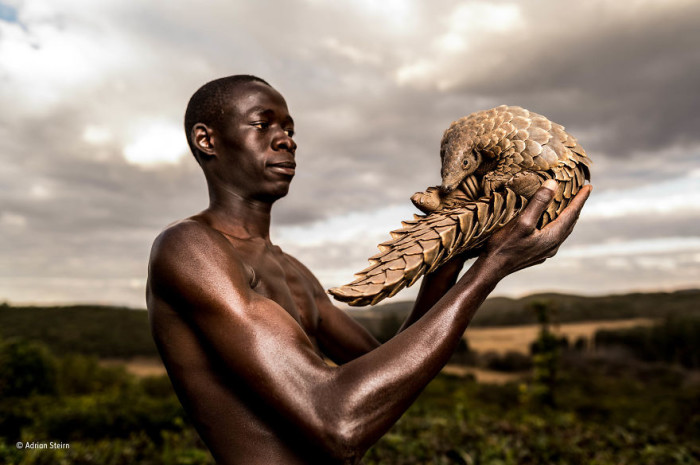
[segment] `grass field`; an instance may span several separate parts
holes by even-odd
[[[108,358],[99,360],[100,365],[104,367],[110,367],[123,366],[127,372],[138,377],[144,377],[157,376],[167,374],[164,366],[160,359],[156,357],[135,357],[131,359]]]
[[[495,352],[501,354],[511,351],[525,354],[529,353],[531,343],[538,337],[539,325],[523,325],[510,327],[480,327],[468,328],[465,334],[469,343],[470,348],[478,352]],[[570,343],[582,337],[590,344],[597,331],[603,329],[619,329],[640,326],[651,326],[656,321],[648,318],[635,318],[630,319],[607,321],[595,321],[571,323],[563,323],[552,328],[553,333],[558,336],[568,337]]]
[[[656,296],[649,300],[680,300],[651,312],[640,296],[634,296],[615,316],[628,315],[630,307],[640,309],[629,317],[572,322],[562,306],[555,308],[560,325],[553,325],[558,337],[539,337],[534,355],[525,354],[543,327],[526,324],[524,319],[505,324],[469,328],[467,335],[472,350],[457,351],[458,357],[430,384],[395,426],[368,452],[363,462],[368,465],[463,464],[478,465],[566,465],[582,463],[601,465],[682,465],[700,463],[700,345],[700,318],[696,317],[698,299],[688,302],[689,294]],[[0,464],[12,465],[80,464],[87,465],[214,465],[212,458],[190,424],[154,351],[145,312],[97,307],[48,308],[15,308],[0,305]],[[70,443],[70,450],[19,450],[14,441],[28,441],[44,438]],[[585,344],[562,345],[560,338],[591,340],[595,333],[596,350],[584,350]],[[678,305],[685,300],[687,312]],[[598,306],[589,313],[600,314]]]

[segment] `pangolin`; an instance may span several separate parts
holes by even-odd
[[[392,239],[379,245],[380,252],[369,259],[371,265],[355,275],[356,279],[350,283],[328,291],[337,299],[353,306],[372,305],[414,283],[423,275],[431,272],[457,254],[477,255],[480,248],[491,234],[511,220],[524,208],[531,197],[545,180],[552,178],[559,182],[554,198],[537,226],[542,227],[558,216],[590,177],[590,160],[575,138],[564,130],[563,126],[549,121],[546,117],[519,107],[503,105],[492,109],[473,113],[452,123],[442,137],[440,150],[442,184],[413,195],[411,201],[426,215],[415,215],[413,220],[402,222],[402,228],[391,232]]]

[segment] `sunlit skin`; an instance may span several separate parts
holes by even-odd
[[[156,238],[151,255],[147,296],[152,333],[178,395],[204,441],[219,464],[356,464],[370,446],[388,431],[447,362],[478,307],[503,277],[551,257],[573,228],[591,188],[585,186],[559,218],[541,231],[534,228],[553,194],[551,189],[541,188],[521,216],[493,236],[482,254],[457,282],[465,258],[455,259],[424,279],[414,309],[396,336],[383,345],[330,301],[323,287],[306,267],[271,242],[269,232],[272,203],[287,194],[295,169],[296,144],[293,139],[293,123],[283,96],[269,86],[255,82],[240,85],[230,100],[230,117],[221,130],[197,123],[190,136],[205,155],[201,163],[209,188],[210,206],[200,213],[169,226]],[[337,366],[325,362],[324,357],[333,360]]]

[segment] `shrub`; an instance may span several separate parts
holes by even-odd
[[[636,357],[645,361],[654,361],[679,364],[687,368],[700,368],[700,317],[681,317],[677,316],[668,318],[658,325],[650,327],[638,327],[616,330],[602,330],[597,332],[595,336],[595,344],[597,348],[603,348],[622,347]]]
[[[108,367],[100,366],[97,358],[93,356],[87,356],[79,354],[70,354],[59,359],[58,364],[57,391],[63,395],[82,395],[91,393],[102,392],[112,389],[121,389],[133,381],[133,377],[121,366]]]
[[[55,390],[55,384],[57,372],[56,361],[46,348],[38,344],[16,339],[0,344],[0,397],[28,397],[35,394],[53,394]]]
[[[508,351],[506,354],[500,355],[493,353],[488,353],[484,355],[484,359],[483,366],[488,369],[497,371],[508,372],[518,372],[530,370],[532,367],[532,359],[528,355],[513,351]]]

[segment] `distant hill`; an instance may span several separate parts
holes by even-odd
[[[150,334],[147,311],[119,307],[97,306],[35,307],[15,307],[6,305],[0,305],[0,338],[20,337],[25,339],[41,341],[58,354],[73,352],[94,355],[105,358],[128,358],[138,356],[157,356],[155,345]]]
[[[42,342],[58,353],[75,352],[105,357],[126,358],[137,356],[157,356],[156,350],[150,334],[147,313],[142,310],[106,306],[18,307],[2,304],[0,308],[0,338],[20,337]],[[555,318],[559,322],[624,319],[637,317],[662,318],[677,314],[692,314],[700,316],[700,290],[695,289],[668,293],[638,293],[597,297],[588,297],[560,294],[537,294],[518,299],[498,297],[487,300],[474,318],[471,326],[510,326],[536,323],[534,314],[527,307],[534,301],[548,301],[556,308]],[[393,330],[411,309],[412,301],[386,303],[367,309],[349,310],[351,315],[375,334]]]
[[[551,302],[555,309],[555,319],[560,323],[599,320],[614,320],[640,317],[655,318],[663,318],[676,314],[689,314],[700,315],[700,288],[666,293],[637,293],[591,297],[551,293],[535,294],[518,299],[499,297],[487,299],[473,319],[470,326],[513,326],[537,323],[534,313],[528,308],[531,303],[537,301]],[[412,307],[413,301],[402,301],[379,305],[365,309],[355,309],[348,311],[354,318],[375,333],[381,330],[381,325],[389,321],[403,320]]]

